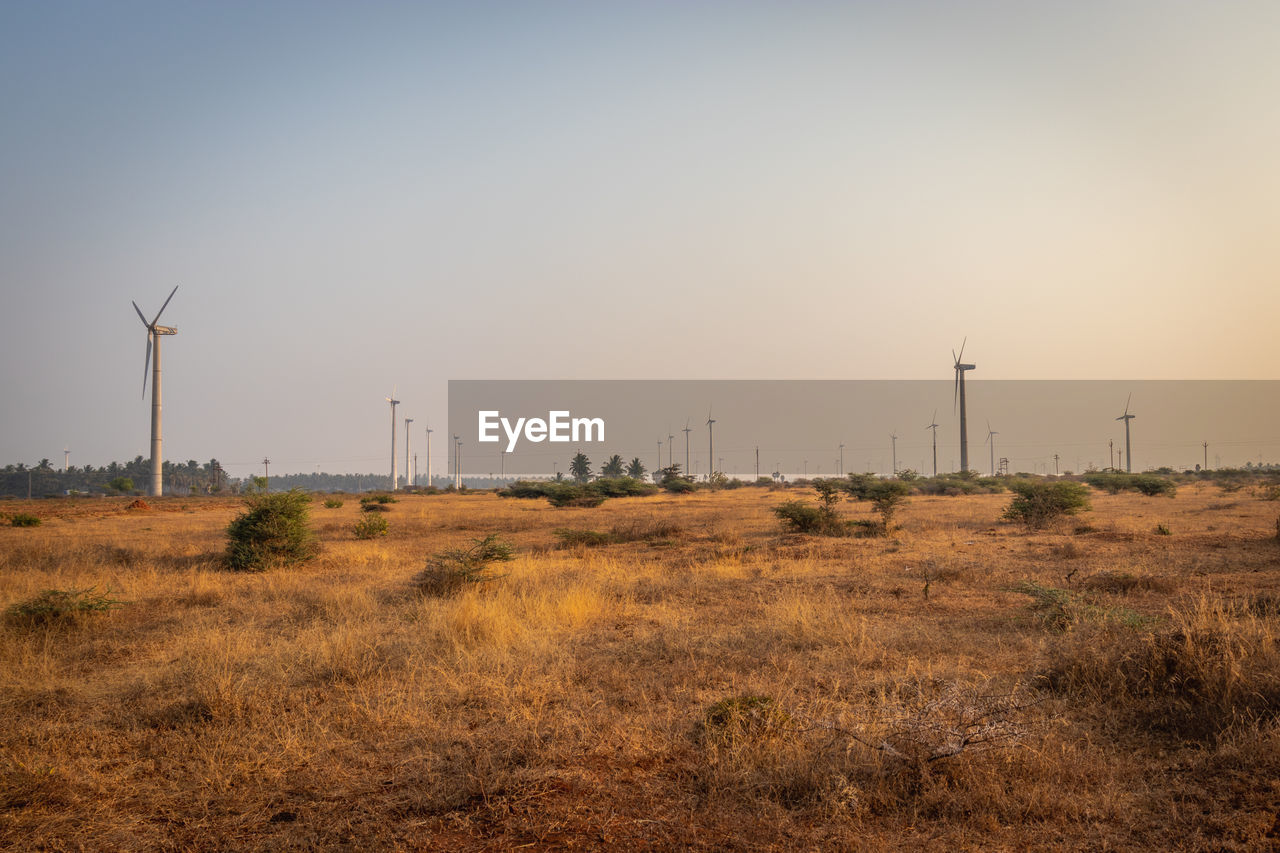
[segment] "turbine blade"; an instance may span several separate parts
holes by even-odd
[[[1126,401],[1126,406],[1124,411],[1126,416],[1128,415],[1129,407],[1131,400],[1132,394],[1131,391]]]
[[[957,363],[962,359],[965,346],[967,343],[967,335],[963,341],[959,356],[957,356]]]
[[[163,304],[160,310],[151,324],[153,327],[157,321],[158,322],[159,317],[163,312],[175,294],[178,286],[175,287]]]
[[[139,307],[137,306],[136,302],[131,302],[140,319],[144,324],[144,326],[150,327],[145,318]]]
[[[147,384],[147,378],[150,371],[152,344],[152,333],[149,328],[148,333],[146,351],[144,365],[144,379],[142,389],[142,398],[145,399],[145,392]]]

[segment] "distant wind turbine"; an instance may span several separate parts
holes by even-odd
[[[669,433],[667,437],[668,451],[668,462],[669,466],[673,465],[673,459],[674,435],[670,433],[670,425],[669,428]]]
[[[692,430],[689,425],[691,418],[686,418],[686,426],[682,431],[684,432],[686,441],[686,464],[684,470],[685,477],[690,475],[689,450],[689,435]]]
[[[410,464],[410,449],[411,445],[410,434],[410,424],[414,422],[413,418],[404,418],[406,438],[406,481],[408,486],[415,486],[416,484],[413,480],[413,473]]]
[[[711,408],[709,405],[707,424],[709,432],[709,468],[714,469],[715,459],[714,453],[713,426],[716,421],[711,416]],[[710,470],[708,476],[709,481],[714,470]]]
[[[964,375],[966,371],[976,369],[976,365],[962,363],[962,358],[965,345],[967,341],[967,336],[963,341],[959,356],[953,351],[955,378],[955,392],[953,402],[953,411],[958,402],[960,421],[960,436],[961,470],[966,472],[969,468],[967,433],[967,415],[965,395],[965,384]]]
[[[933,476],[937,478],[937,429],[939,426],[936,422],[936,408],[931,419],[931,424],[925,428],[932,430],[933,464]]]
[[[1124,463],[1126,467],[1126,472],[1131,472],[1132,464],[1130,438],[1130,426],[1129,421],[1137,416],[1129,413],[1129,406],[1132,396],[1131,392],[1126,402],[1124,414],[1115,420],[1124,420],[1126,438],[1125,443]]]
[[[998,432],[991,429],[990,421],[987,419],[988,429],[987,438],[985,442],[990,444],[991,460],[991,475],[995,477],[994,436],[999,434]]]
[[[896,436],[896,430],[891,434],[892,454],[892,472],[895,477],[897,473],[896,454],[896,444],[897,434]]]
[[[176,285],[153,320],[148,322],[135,302],[131,303],[147,330],[147,346],[144,367],[144,380],[141,395],[145,398],[147,368],[152,371],[152,390],[151,447],[152,480],[150,492],[151,496],[159,497],[163,494],[162,473],[162,408],[161,385],[161,354],[160,337],[167,335],[175,335],[177,331],[176,327],[161,326],[156,323],[178,289]],[[154,361],[151,355],[154,341]]]
[[[401,401],[394,399],[395,391],[393,386],[393,395],[384,399],[390,404],[391,418],[391,491],[395,491],[397,487],[398,477],[398,462],[396,452],[396,407]]]

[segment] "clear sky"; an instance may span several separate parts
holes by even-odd
[[[0,356],[4,360],[0,461],[98,463],[148,454],[149,404],[140,397],[146,336],[129,300],[153,315],[174,284],[182,285],[162,320],[180,331],[164,341],[165,458],[219,459],[238,476],[269,455],[276,471],[382,471],[392,387],[417,428],[444,421],[448,378],[951,378],[951,351],[963,338],[984,379],[1280,379],[1280,158],[1280,5],[1273,2],[667,2],[624,3],[0,2]]]

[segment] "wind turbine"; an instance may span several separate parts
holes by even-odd
[[[714,453],[713,426],[716,421],[711,416],[711,408],[709,405],[707,424],[709,432],[709,468],[714,469],[715,458]],[[708,475],[708,480],[710,480],[714,470],[711,470]]]
[[[891,435],[892,453],[892,473],[895,477],[897,473],[896,456],[896,442],[897,436],[895,430]]]
[[[931,424],[925,428],[932,430],[933,466],[933,476],[937,478],[937,429],[939,426],[936,422],[936,408],[931,419]]]
[[[673,449],[674,445],[673,443],[674,435],[670,433],[670,425],[669,428],[669,433],[667,437],[668,441],[668,462],[669,466],[673,465]]]
[[[988,431],[987,438],[985,442],[990,444],[991,460],[991,468],[992,476],[995,477],[994,436],[999,434],[998,431],[993,431],[988,418]]]
[[[432,482],[431,443],[430,437],[433,431],[428,425],[425,429],[426,440],[427,474],[427,481],[426,485],[431,488]]]
[[[1129,421],[1137,416],[1129,413],[1129,406],[1132,396],[1131,392],[1126,402],[1124,414],[1115,420],[1124,420],[1126,438],[1125,447],[1124,462],[1126,466],[1126,472],[1131,473],[1132,464],[1130,440],[1130,426]]]
[[[405,425],[406,441],[406,477],[407,485],[412,486],[417,486],[413,479],[413,473],[410,464],[410,449],[411,445],[410,434],[410,424],[414,422],[414,418],[404,418]]]
[[[966,371],[976,369],[976,365],[962,363],[963,350],[967,341],[967,336],[963,342],[958,356],[953,349],[954,369],[956,374],[955,381],[955,391],[953,399],[953,412],[958,401],[960,420],[960,436],[961,470],[968,471],[967,417],[964,375]]]
[[[689,425],[691,418],[686,418],[686,426],[682,431],[684,432],[686,441],[686,464],[684,470],[684,476],[690,476],[689,449],[689,435],[692,430]]]
[[[385,398],[390,405],[391,415],[391,491],[396,491],[398,480],[398,462],[396,452],[396,415],[395,410],[400,401],[394,398],[395,391],[393,386],[393,395]]]
[[[163,494],[162,475],[161,356],[160,337],[167,335],[176,335],[177,328],[157,325],[158,320],[179,287],[175,286],[154,319],[148,322],[135,302],[131,303],[147,330],[147,344],[142,395],[145,400],[148,367],[152,373],[151,452],[152,473],[151,496],[158,497]],[[154,360],[151,358],[154,341]]]

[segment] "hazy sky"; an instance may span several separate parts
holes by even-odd
[[[162,320],[180,331],[164,342],[165,458],[218,458],[239,476],[270,455],[277,471],[382,471],[393,385],[416,429],[444,421],[448,378],[950,378],[950,352],[963,338],[982,378],[1280,378],[1280,239],[1280,4],[1265,2],[878,3],[622,3],[0,2],[0,353],[4,366],[0,460],[93,463],[148,454],[149,404],[140,397],[146,334],[128,302],[152,315],[174,284],[182,285]]]

